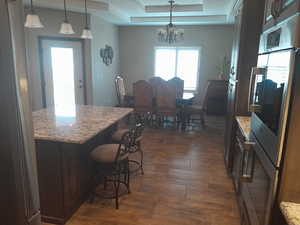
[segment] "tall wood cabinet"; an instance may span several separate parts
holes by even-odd
[[[224,157],[226,166],[230,172],[232,165],[232,151],[234,148],[234,139],[236,131],[235,116],[244,116],[249,115],[248,110],[248,93],[251,68],[257,64],[259,41],[264,19],[264,12],[265,0],[253,0],[249,1],[245,0],[238,0],[233,11],[235,18],[234,31],[235,35],[233,45],[230,76],[228,88],[227,111],[225,141],[225,152]]]
[[[20,0],[8,1],[0,1],[0,25],[1,29],[0,42],[0,101],[2,106],[0,112],[0,138],[1,142],[0,159],[0,176],[1,174],[0,193],[0,225],[41,225],[40,211],[36,165],[35,152],[32,131],[31,106],[30,108],[27,80],[25,61],[25,45],[23,31],[24,27],[22,13],[23,15],[23,2]]]

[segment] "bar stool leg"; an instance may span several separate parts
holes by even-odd
[[[131,193],[130,186],[130,171],[129,162],[129,158],[126,162],[126,171],[127,177],[126,175],[127,180],[126,181],[128,192],[129,195]]]
[[[143,163],[144,155],[143,151],[141,147],[141,143],[140,142],[136,143],[138,144],[138,151],[140,152],[141,156],[140,166],[141,170],[141,174],[144,175]]]
[[[120,179],[120,174],[114,176],[114,181],[115,195],[115,199],[116,209],[119,209],[119,195]]]

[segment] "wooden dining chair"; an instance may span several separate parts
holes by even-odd
[[[133,107],[133,97],[126,94],[126,92],[124,80],[121,76],[117,75],[115,79],[115,84],[116,90],[118,101],[118,106],[121,107]]]
[[[209,86],[209,83],[207,83],[203,95],[199,94],[201,93],[196,94],[193,100],[193,104],[189,106],[184,110],[186,110],[185,114],[186,112],[188,119],[188,123],[190,123],[191,119],[192,116],[194,115],[199,116],[199,119],[201,123],[202,127],[205,127],[205,118],[207,102],[207,98]]]
[[[154,96],[153,95],[153,91],[152,87],[148,82],[144,80],[141,80],[134,83],[133,86],[134,105],[135,113],[139,114],[140,115],[147,115],[152,116],[154,111],[153,104],[153,100]]]
[[[169,84],[174,86],[176,89],[176,97],[177,99],[181,99],[183,98],[184,88],[184,80],[181,79],[177,77],[175,77],[169,80],[168,81]]]
[[[157,89],[162,83],[166,82],[165,80],[160,77],[154,76],[156,77],[153,77],[148,80],[151,86],[152,86],[154,97],[156,97],[157,93]]]
[[[169,117],[169,116],[174,118],[174,123],[178,122],[177,121],[177,117],[176,96],[176,90],[175,86],[165,81],[160,83],[157,87],[156,103],[156,107],[155,111],[158,118],[158,121],[161,123],[165,122],[167,117]]]

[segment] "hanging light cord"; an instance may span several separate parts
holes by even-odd
[[[87,0],[85,0],[85,15],[86,25],[86,29],[89,29],[88,22],[88,18],[87,5]]]
[[[33,0],[30,1],[31,6],[30,9],[31,13],[34,13],[33,2]]]
[[[64,8],[65,20],[66,24],[68,21],[67,14],[66,1],[67,0],[64,0]]]
[[[171,0],[169,1],[170,5],[170,24],[172,24],[173,8],[173,6],[174,0]]]

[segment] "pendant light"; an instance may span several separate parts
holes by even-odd
[[[73,29],[71,24],[69,23],[67,15],[66,0],[64,0],[64,12],[65,16],[64,21],[61,25],[60,32],[58,33],[65,34],[73,34],[75,33]]]
[[[81,38],[86,39],[93,39],[92,33],[89,25],[88,24],[88,19],[87,4],[87,0],[85,0],[85,28],[84,28],[82,33]]]
[[[35,13],[33,6],[33,0],[31,0],[30,3],[31,3],[30,8],[30,10],[26,17],[25,25],[24,26],[28,28],[42,28],[44,27],[40,20],[39,16]]]

